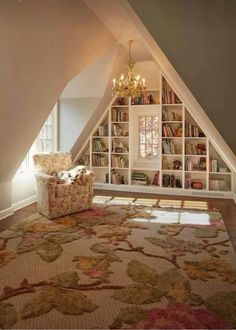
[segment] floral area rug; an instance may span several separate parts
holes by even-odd
[[[41,215],[36,214],[12,226],[0,234],[0,328],[37,329],[107,329],[132,328],[173,329],[227,329],[236,328],[236,259],[221,216],[218,212],[198,212],[183,210],[163,210],[151,206],[131,205],[113,205],[100,203],[94,205],[94,209],[72,215],[50,220]]]

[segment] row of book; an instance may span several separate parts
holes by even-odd
[[[222,179],[210,179],[209,182],[209,190],[218,191],[225,191],[226,189],[226,185],[224,180]]]
[[[112,155],[111,157],[111,161],[112,167],[121,168],[128,168],[129,164],[128,161],[128,157],[118,156],[120,155]]]
[[[124,127],[116,124],[113,124],[112,127],[112,135],[115,136],[128,136],[128,127]]]
[[[112,170],[111,175],[111,183],[114,184],[128,184],[128,183],[125,177],[117,172],[118,171]]]
[[[171,125],[163,124],[162,131],[163,136],[166,137],[182,137],[182,127],[180,125],[178,126]]]
[[[174,92],[169,90],[167,91],[168,90],[163,90],[162,95],[162,103],[165,104],[180,104],[181,102],[179,98]]]
[[[210,171],[211,172],[217,172],[218,170],[218,160],[216,159],[211,159],[209,163]]]
[[[194,162],[192,159],[186,159],[185,166],[186,171],[206,171],[206,158],[204,157],[200,157],[200,159]]]
[[[188,155],[206,155],[206,145],[202,143],[200,144],[195,144],[188,142],[186,142],[185,147],[185,153]]]
[[[181,154],[182,152],[182,148],[181,144],[175,142],[170,140],[165,140],[165,138],[162,142],[163,152],[163,154]]]
[[[112,143],[112,148],[113,152],[121,153],[125,153],[129,151],[128,147],[123,143],[119,141],[113,140]]]
[[[163,108],[162,115],[162,121],[182,121],[182,114],[178,112],[172,111],[166,110],[168,109]]]
[[[190,123],[186,123],[185,128],[185,136],[188,137],[205,137],[204,133],[201,131],[199,127]]]
[[[92,165],[96,167],[108,167],[108,157],[105,155],[94,155],[93,153],[92,158]]]
[[[151,104],[155,104],[159,103],[155,97],[154,99],[154,96],[147,91],[143,93],[141,93],[141,95],[134,97],[132,97],[131,102],[132,105],[140,105]]]
[[[97,135],[100,136],[108,136],[109,134],[108,128],[108,124],[104,124],[106,125],[102,125],[98,127]]]
[[[120,109],[112,108],[111,120],[114,122],[128,122],[129,118],[128,115],[128,111],[123,109]]]
[[[82,156],[78,162],[78,165],[89,166],[90,164],[90,156],[87,154],[86,154]]]
[[[92,151],[95,152],[108,152],[108,148],[104,142],[97,138],[95,138],[94,140],[93,138],[92,145]]]

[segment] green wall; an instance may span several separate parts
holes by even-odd
[[[235,81],[236,77],[236,0],[128,0],[135,11],[183,80],[206,112],[209,117],[225,140],[234,152],[236,152],[236,85]]]

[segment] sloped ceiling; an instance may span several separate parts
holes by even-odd
[[[234,0],[161,0],[127,0],[131,5],[162,50],[203,108],[220,133],[231,148],[234,153],[236,152],[236,132],[235,125],[236,121],[235,92],[236,64],[236,45],[235,41],[236,31],[236,1]]]
[[[97,98],[102,97],[105,91],[112,67],[113,63],[113,58],[116,50],[118,46],[114,44],[114,46],[112,47],[101,56],[89,65],[76,76],[67,84],[60,97],[61,99],[82,98]]]
[[[0,148],[1,152],[0,173],[0,183],[11,179],[35,138],[66,84],[77,74],[114,44],[114,37],[97,18],[82,0],[40,0],[12,0],[10,1],[0,1],[0,36],[1,44],[0,61],[1,65],[0,86],[0,98],[1,102],[0,113]]]

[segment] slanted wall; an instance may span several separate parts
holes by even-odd
[[[235,124],[236,120],[235,103],[235,87],[236,67],[235,63],[236,53],[235,35],[236,31],[236,21],[235,17],[236,9],[236,1],[234,0],[162,0],[127,0],[131,5],[155,40],[172,64],[180,76],[197,99],[217,129],[234,152],[236,152],[236,143]]]

